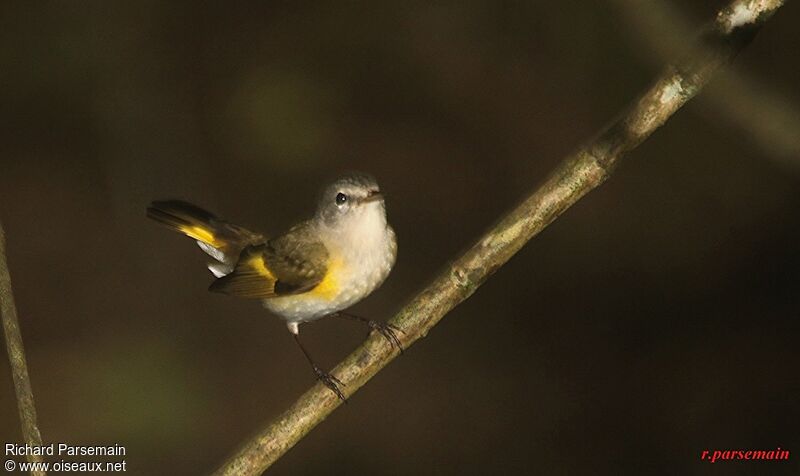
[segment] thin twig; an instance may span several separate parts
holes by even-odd
[[[0,222],[0,313],[2,317],[6,345],[10,362],[20,418],[23,437],[28,446],[42,446],[42,439],[37,423],[36,412],[18,319],[12,291],[10,274],[7,262],[5,232]],[[42,457],[37,455],[27,455],[28,461],[33,462],[43,461]],[[35,475],[45,475],[45,471],[31,471]]]
[[[588,145],[563,161],[543,185],[503,218],[463,255],[444,270],[434,281],[407,304],[390,322],[404,331],[399,337],[406,348],[423,336],[448,312],[471,295],[495,271],[512,257],[520,248],[584,195],[606,180],[623,155],[637,146],[701,89],[718,69],[749,43],[760,26],[783,4],[783,0],[736,0],[719,13],[704,39],[703,55],[691,57],[667,68],[654,85],[639,98],[631,108]],[[301,396],[290,408],[244,443],[236,453],[217,470],[216,475],[259,475],[341,404],[339,399],[324,386],[317,384]],[[345,383],[345,391],[351,395],[399,354],[381,335],[373,335],[334,369],[333,373]]]
[[[770,158],[796,169],[800,166],[800,112],[792,102],[793,98],[785,93],[780,93],[765,80],[736,68],[730,68],[713,81],[698,100],[708,105],[724,124],[728,124],[741,131]],[[635,43],[649,62],[663,64],[662,58],[673,58],[685,53],[691,45],[691,32],[688,21],[677,8],[665,1],[615,0],[619,7],[619,12],[630,26],[637,38]]]

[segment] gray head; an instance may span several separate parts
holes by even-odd
[[[361,173],[350,173],[339,178],[324,189],[316,210],[317,218],[322,220],[324,224],[330,227],[343,225],[350,226],[356,221],[362,221],[365,217],[376,218],[380,217],[385,222],[385,210],[383,197],[376,181],[372,176]]]

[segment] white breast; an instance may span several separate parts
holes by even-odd
[[[338,311],[348,308],[367,296],[384,282],[395,262],[397,249],[395,233],[386,221],[384,208],[382,203],[367,204],[363,213],[336,229],[320,228],[320,237],[328,250],[331,263],[331,275],[326,277],[319,288],[325,288],[329,283],[328,292],[321,293],[319,289],[307,293],[264,300],[264,306],[293,324],[317,319]]]

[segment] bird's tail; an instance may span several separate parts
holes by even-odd
[[[209,212],[190,203],[178,200],[168,200],[164,201],[154,201],[147,209],[147,216],[170,229],[177,231],[195,240],[200,248],[215,260],[207,265],[209,269],[216,277],[224,276],[233,270],[241,252],[246,246],[264,242],[264,237],[237,225],[232,224],[218,218]]]

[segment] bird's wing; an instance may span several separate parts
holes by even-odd
[[[233,272],[214,281],[209,290],[241,297],[262,299],[301,293],[311,290],[323,280],[327,271],[328,252],[323,243],[315,239],[310,224],[304,223],[293,228],[285,234],[258,245],[247,246],[242,252]]]

